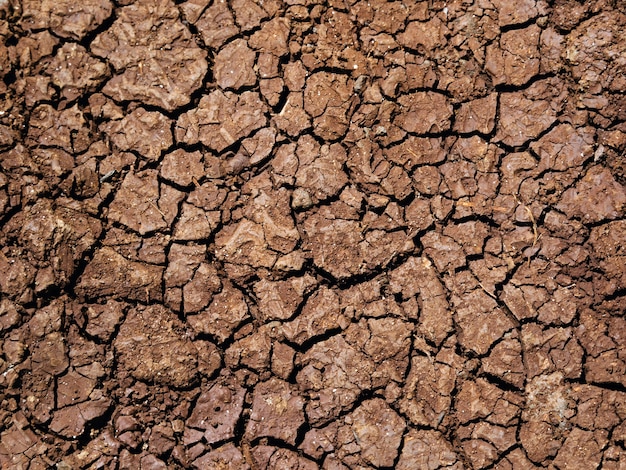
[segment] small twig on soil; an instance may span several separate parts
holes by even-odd
[[[150,205],[160,213],[165,220],[166,216],[158,207],[154,202],[150,201],[148,201]]]
[[[524,209],[527,213],[532,224],[533,234],[534,235],[532,247],[533,248],[535,247],[539,237],[538,236],[538,232],[536,220],[533,214],[531,209],[525,204],[521,202],[517,195],[514,195],[515,199],[518,204],[518,205],[522,205]]]
[[[524,209],[527,213],[532,224],[533,236],[533,241],[531,249],[534,249],[539,238],[536,220],[533,214],[531,209],[525,204],[521,202],[519,198],[515,195],[515,199],[517,203],[522,205]],[[529,254],[527,258],[528,264],[530,268],[531,255]]]
[[[446,412],[444,411],[442,411],[438,416],[436,426],[434,427],[438,427],[442,422],[445,416]]]
[[[410,153],[415,157],[418,159],[420,158],[414,151],[407,147],[406,150]]]
[[[484,285],[480,282],[478,282],[479,286],[482,288],[485,293],[495,300],[498,300],[496,296],[487,290]]]
[[[534,216],[531,210],[528,206],[524,205],[524,208],[528,214],[530,219],[532,223],[533,234],[534,236],[532,247],[534,248],[535,247],[538,240],[538,233],[537,224]]]
[[[114,169],[108,172],[99,179],[100,183],[103,183],[110,179],[116,172],[116,170]]]

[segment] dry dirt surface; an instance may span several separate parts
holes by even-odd
[[[428,0],[0,0],[0,465],[2,469],[364,469],[626,469],[626,2],[603,0]]]

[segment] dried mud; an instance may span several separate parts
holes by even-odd
[[[620,0],[555,1],[209,0],[7,0],[0,2],[0,461],[2,469],[167,468],[298,469],[626,469],[626,176],[624,158],[626,143],[626,4]]]

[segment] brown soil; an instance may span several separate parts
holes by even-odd
[[[2,0],[0,4],[0,460],[2,469],[374,469],[626,469],[626,104],[626,5],[622,0],[414,1],[352,0]]]

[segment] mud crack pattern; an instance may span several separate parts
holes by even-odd
[[[0,467],[10,469],[458,469],[626,469],[626,176],[624,158],[626,147],[626,5],[622,0],[416,1],[348,0],[3,0],[0,11]]]

